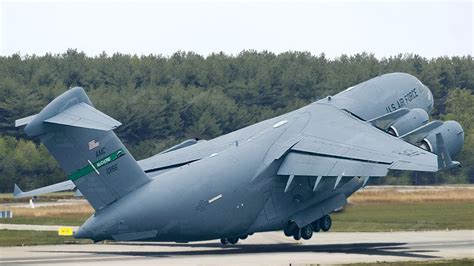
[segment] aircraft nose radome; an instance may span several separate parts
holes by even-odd
[[[425,85],[423,85],[424,89],[427,91],[428,105],[426,109],[427,113],[429,114],[433,111],[434,107],[434,100],[433,95],[430,89]]]

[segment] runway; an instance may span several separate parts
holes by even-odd
[[[212,241],[189,243],[116,243],[109,244],[30,246],[26,247],[8,247],[0,248],[0,265],[76,265],[120,265],[185,264],[279,264],[283,265],[294,264],[337,264],[384,261],[431,260],[474,258],[474,230],[454,231],[399,232],[367,233],[344,233],[340,232],[318,233],[309,241],[296,241],[283,236],[283,232],[258,233],[234,245],[223,246],[217,241]]]
[[[0,230],[21,230],[42,231],[53,231],[57,232],[59,228],[64,227],[69,227],[73,229],[73,231],[77,231],[79,227],[80,226],[71,226],[51,225],[41,225],[21,224],[1,224],[0,222]]]

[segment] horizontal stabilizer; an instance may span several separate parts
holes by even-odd
[[[37,114],[33,115],[19,119],[18,118],[15,122],[15,127],[25,126],[26,125],[30,123],[36,116],[36,115]]]
[[[51,185],[28,191],[25,192],[20,189],[16,183],[14,187],[13,197],[16,198],[31,197],[49,193],[64,191],[71,190],[75,188],[76,187],[72,181],[68,180],[63,182],[62,182]]]
[[[109,116],[103,113],[89,105],[83,102],[76,104],[71,107],[48,119],[44,120],[44,122],[64,125],[85,128],[101,130],[105,131],[112,130],[116,128],[121,125],[121,123]]]

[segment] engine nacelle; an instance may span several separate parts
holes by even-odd
[[[442,136],[447,149],[450,155],[453,156],[459,153],[462,149],[464,142],[464,132],[462,126],[458,122],[454,121],[446,121],[440,126],[434,129],[428,133],[420,143],[420,147],[424,149],[434,153],[438,153],[437,147],[436,136],[437,133],[441,133]]]
[[[428,113],[424,110],[420,108],[414,108],[404,115],[396,120],[388,127],[387,131],[391,134],[398,137],[407,133],[425,124],[429,121],[429,117]]]

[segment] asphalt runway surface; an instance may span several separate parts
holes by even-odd
[[[184,243],[135,243],[89,244],[79,245],[75,244],[15,247],[6,247],[0,248],[0,265],[136,265],[169,264],[273,264],[281,265],[296,264],[338,264],[368,262],[393,261],[436,260],[451,259],[474,258],[474,230],[460,230],[455,231],[395,232],[371,233],[346,233],[340,232],[318,233],[311,240],[303,241],[295,241],[284,236],[282,232],[257,233],[235,245],[222,246],[218,240],[202,242]]]

